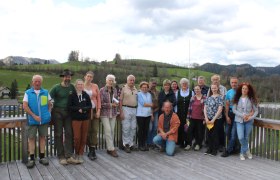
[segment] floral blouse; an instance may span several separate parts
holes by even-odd
[[[213,119],[215,115],[218,111],[219,106],[223,106],[223,100],[221,96],[218,96],[216,97],[211,96],[207,98],[205,103],[206,107],[207,116],[209,120]],[[222,114],[217,118],[218,119],[222,118]]]

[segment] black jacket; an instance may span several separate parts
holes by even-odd
[[[68,108],[71,115],[71,119],[74,120],[87,120],[91,117],[89,117],[89,113],[92,107],[91,100],[89,96],[86,92],[82,91],[82,98],[80,101],[76,92],[73,92],[73,93],[69,95],[68,104]],[[82,109],[82,113],[79,112],[79,109]]]
[[[173,107],[173,109],[176,105],[177,104],[175,95],[173,91],[171,89],[168,94],[165,94],[164,90],[161,90],[159,94],[158,100],[159,104],[159,117],[162,113],[163,102],[164,103],[166,101],[170,101],[172,103]]]

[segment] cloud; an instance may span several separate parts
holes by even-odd
[[[189,57],[189,44],[191,62],[197,62],[201,64],[208,62],[213,62],[225,64],[236,63],[249,63],[255,66],[274,66],[279,64],[279,57],[280,26],[277,19],[280,15],[279,9],[280,5],[279,1],[251,0],[214,0],[210,1],[198,0],[117,0],[106,0],[94,1],[84,0],[80,1],[28,0],[11,0],[0,2],[0,19],[1,23],[0,36],[0,57],[3,58],[10,55],[17,55],[53,59],[65,62],[71,50],[79,50],[83,55],[100,61],[113,59],[115,53],[120,53],[123,58],[142,58],[178,64],[187,64]]]

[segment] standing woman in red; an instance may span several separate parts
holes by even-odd
[[[237,132],[239,141],[241,145],[240,156],[240,160],[245,160],[246,155],[248,159],[252,159],[252,154],[250,153],[249,144],[249,136],[252,130],[254,119],[257,116],[258,112],[258,102],[257,100],[255,91],[252,86],[248,83],[243,83],[236,89],[236,94],[234,98],[233,112],[235,115],[235,120],[237,127]]]

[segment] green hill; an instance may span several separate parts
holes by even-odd
[[[104,61],[100,63],[92,62],[70,62],[59,64],[45,64],[23,65],[4,66],[0,66],[0,86],[5,86],[10,87],[12,81],[15,79],[17,80],[20,93],[24,92],[27,86],[27,84],[31,82],[31,79],[34,74],[39,74],[43,75],[44,79],[43,83],[43,87],[50,90],[52,86],[60,81],[59,75],[62,70],[67,68],[74,72],[73,81],[78,78],[82,78],[86,72],[90,70],[95,73],[95,82],[102,86],[105,84],[105,78],[107,74],[115,74],[118,84],[125,84],[127,75],[131,74],[135,75],[137,84],[144,80],[148,81],[154,74],[154,70],[156,66],[157,72],[157,76],[155,77],[158,81],[160,86],[163,79],[170,79],[179,81],[183,77],[188,78],[189,74],[189,69],[169,64],[146,60],[132,59],[134,60],[122,60],[117,62],[113,61],[108,62]],[[191,69],[190,72],[191,78],[201,75],[205,76],[209,81],[212,73],[207,72],[198,70]]]

